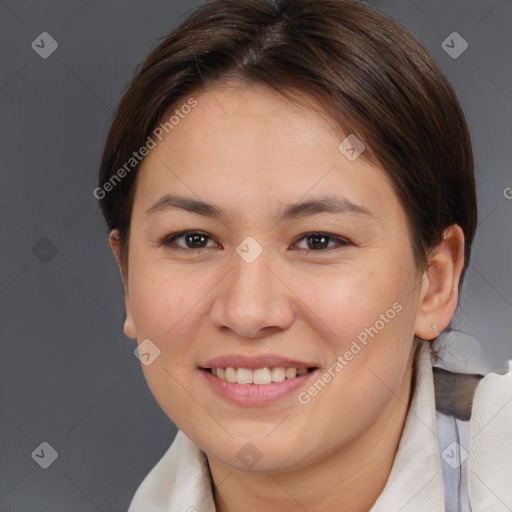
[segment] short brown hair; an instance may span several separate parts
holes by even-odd
[[[477,209],[472,146],[466,120],[455,93],[441,70],[425,48],[409,31],[393,20],[362,2],[353,0],[213,0],[203,5],[154,49],[133,79],[120,103],[105,144],[98,184],[100,190],[130,158],[134,150],[143,146],[152,132],[170,111],[186,98],[210,86],[232,81],[248,84],[265,84],[291,99],[299,92],[318,101],[347,134],[353,133],[365,142],[366,149],[362,156],[384,167],[407,215],[411,242],[418,267],[426,268],[429,251],[440,244],[445,228],[458,223],[465,235],[465,270],[468,264],[477,221]],[[119,229],[121,242],[121,264],[126,270],[130,222],[138,165],[100,197],[100,205],[109,229]]]

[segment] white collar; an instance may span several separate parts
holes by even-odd
[[[444,489],[441,462],[438,445],[434,385],[430,348],[428,342],[421,342],[415,370],[415,387],[413,396],[392,468],[385,487],[370,512],[388,512],[392,511],[409,512],[444,512]]]

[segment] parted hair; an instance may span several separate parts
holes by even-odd
[[[137,71],[119,104],[106,141],[100,168],[98,186],[103,187],[131,156],[134,150],[143,146],[153,131],[171,111],[194,94],[225,83],[265,84],[292,101],[300,102],[303,97],[313,98],[338,124],[344,133],[356,135],[367,146],[360,158],[366,158],[384,169],[406,213],[412,247],[419,268],[426,268],[430,251],[440,243],[447,226],[458,223],[465,235],[465,270],[469,261],[477,220],[473,151],[465,116],[453,89],[440,68],[420,41],[396,21],[359,0],[210,0],[194,10],[186,20],[157,45]],[[99,200],[109,230],[119,229],[121,245],[121,264],[126,270],[130,222],[139,164]]]

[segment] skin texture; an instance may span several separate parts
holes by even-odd
[[[218,511],[279,511],[344,509],[356,512],[369,510],[386,483],[401,436],[411,392],[414,335],[430,340],[447,326],[457,305],[457,286],[463,263],[463,233],[457,225],[446,230],[444,241],[431,255],[429,268],[423,273],[415,264],[404,211],[384,171],[360,157],[351,163],[337,148],[345,136],[325,112],[297,106],[264,86],[227,84],[194,95],[199,104],[146,156],[138,177],[129,238],[128,268],[125,277],[126,335],[140,342],[149,337],[162,353],[151,365],[142,367],[149,386],[161,407],[177,426],[207,454],[214,485],[215,498]],[[307,405],[299,403],[295,392],[268,406],[238,407],[210,390],[198,366],[215,356],[231,354],[256,355],[275,354],[304,361],[325,371],[364,329],[374,325],[397,302],[402,308]],[[351,213],[311,213],[301,217],[277,221],[277,213],[287,205],[332,194],[342,196],[372,212],[370,216]],[[207,201],[225,209],[224,217],[214,218],[173,208],[146,213],[166,193]],[[168,247],[160,243],[167,235],[184,230],[199,230],[209,235],[206,247],[188,250],[184,236]],[[236,253],[237,246],[249,235],[264,249],[261,255],[250,265]],[[339,246],[334,238],[326,249],[314,249],[303,235],[320,231],[350,242]],[[236,455],[248,441],[255,445],[262,457],[250,470]],[[119,240],[114,230],[110,238],[115,255],[119,257]]]

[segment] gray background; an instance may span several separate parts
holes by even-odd
[[[199,2],[111,0],[69,1],[0,0],[0,146],[1,150],[0,223],[2,238],[0,246],[0,511],[126,511],[135,489],[172,442],[176,429],[151,396],[134,353],[136,342],[125,338],[121,330],[124,317],[120,280],[107,242],[107,233],[92,194],[104,140],[114,110],[129,79],[145,56]],[[454,325],[480,338],[493,365],[512,357],[512,200],[505,198],[507,187],[512,187],[511,158],[512,151],[511,0],[405,1],[382,0],[373,3],[400,20],[425,42],[452,82],[463,105],[472,131],[477,167],[480,225],[461,303]],[[452,59],[440,45],[455,30],[470,44],[460,58]],[[58,451],[58,459],[47,469],[42,469],[30,455],[44,441]],[[60,45],[48,59],[42,59],[30,46],[46,30]]]

